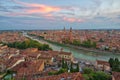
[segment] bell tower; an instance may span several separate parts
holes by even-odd
[[[63,31],[66,32],[65,26]]]
[[[69,35],[69,39],[71,43],[73,39],[72,34],[72,27],[70,27]]]

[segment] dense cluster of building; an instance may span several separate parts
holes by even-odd
[[[30,48],[23,50],[16,49],[14,48],[10,48],[6,46],[0,46],[0,72],[5,72],[7,70],[11,70],[16,72],[15,76],[14,76],[16,80],[18,80],[24,77],[25,75],[27,79],[27,80],[31,80],[32,79],[32,80],[37,77],[39,78],[35,80],[44,80],[39,77],[44,76],[48,76],[48,71],[49,73],[52,69],[48,67],[50,66],[53,67],[53,66],[57,66],[58,64],[61,65],[62,58],[63,58],[68,62],[73,62],[74,58],[72,55],[73,54],[69,52],[57,51],[40,51],[36,48]],[[68,74],[67,72],[66,75]],[[46,68],[47,66],[48,68]],[[30,77],[31,79],[29,79]],[[82,80],[81,78],[80,80]]]
[[[0,79],[4,77],[5,78],[7,78],[11,76],[17,80],[25,80],[23,79],[30,80],[85,80],[85,79],[82,74],[82,69],[85,67],[93,67],[91,68],[97,71],[103,71],[106,73],[107,73],[111,72],[111,68],[109,63],[105,61],[97,60],[95,61],[97,62],[91,65],[90,63],[84,63],[86,64],[82,67],[80,66],[83,66],[79,64],[79,72],[75,72],[71,73],[69,70],[64,73],[56,75],[49,76],[49,72],[56,72],[60,70],[62,65],[62,60],[64,59],[67,64],[69,64],[74,63],[72,64],[80,63],[74,57],[71,52],[64,52],[62,48],[61,49],[60,51],[42,51],[37,49],[39,48],[33,48],[21,49],[11,48],[5,45],[0,44],[0,73],[8,73],[12,72],[14,74],[10,75],[0,75]],[[19,35],[19,33],[3,33],[1,39],[4,42],[9,42],[24,41],[26,38],[22,36]],[[120,78],[120,73],[118,72],[112,72],[112,80],[119,80]],[[69,40],[73,40],[75,38],[71,38],[73,34],[72,28],[70,31],[64,31],[70,34],[72,35],[66,36],[62,37],[69,38]],[[40,36],[47,35],[48,37],[48,33],[41,33]],[[57,36],[57,34],[58,32],[64,33],[60,31],[55,31]],[[6,34],[6,37],[3,36],[3,34]],[[33,32],[33,33],[38,34],[37,32]],[[5,40],[2,39],[5,38]],[[13,36],[10,36],[11,35]],[[60,38],[60,35],[59,36]],[[76,38],[77,40],[77,37]],[[11,41],[12,40],[14,41]],[[69,66],[70,68],[70,65]]]
[[[66,72],[59,75],[50,76],[47,74],[51,71],[56,71],[60,68],[57,66],[61,65],[62,59],[63,58],[69,63],[75,63],[74,58],[72,54],[73,53],[67,52],[63,52],[62,50],[58,51],[40,51],[36,48],[30,48],[23,50],[16,49],[14,48],[10,48],[6,46],[0,46],[0,72],[4,72],[8,70],[13,71],[15,71],[15,74],[12,76],[16,79],[14,80],[20,80],[25,77],[28,80],[63,80],[61,79],[68,80],[84,80],[82,74],[80,72],[72,73]],[[95,68],[96,69],[102,71],[109,72],[111,71],[110,64],[108,62],[104,61],[97,60],[94,66]],[[113,72],[113,80],[120,80],[115,77],[119,77],[120,73],[117,73]]]
[[[22,34],[18,32],[4,32],[0,34],[0,42],[8,43],[17,42],[22,42],[26,40],[26,37],[22,36]]]
[[[81,43],[85,41],[90,40],[94,42],[96,42],[97,45],[96,46],[97,49],[104,50],[112,51],[116,51],[120,52],[120,38],[119,34],[120,36],[120,31],[114,30],[72,30],[72,28],[69,29],[71,30],[65,30],[65,27],[64,30],[59,30],[51,31],[53,30],[49,31],[41,31],[35,32],[37,31],[30,32],[30,34],[34,34],[35,35],[44,37],[44,39],[53,41],[54,42],[64,43],[65,40],[69,40],[70,42],[74,42],[72,41],[77,40],[81,42]]]

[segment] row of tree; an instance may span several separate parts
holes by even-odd
[[[83,71],[83,76],[85,79],[86,80],[111,80],[111,76],[108,74],[104,72],[100,71],[95,71],[89,68],[84,68]]]
[[[68,70],[66,71],[70,70],[70,72],[79,72],[79,63],[76,64],[76,68],[74,70],[73,66],[73,63],[71,61],[70,67],[68,63],[67,65],[67,63],[64,59],[63,57],[62,62],[62,68]]]
[[[109,63],[112,69],[112,71],[120,72],[120,62],[118,58],[110,58],[109,61]]]
[[[8,45],[8,47],[16,48],[21,49],[34,48],[38,48],[40,50],[53,50],[49,47],[50,46],[46,44],[42,44],[34,40],[28,39],[28,40],[21,42],[17,42],[9,43],[5,43],[3,44]]]
[[[68,72],[68,71],[72,73],[73,72],[79,72],[79,64],[76,64],[76,68],[73,68],[73,64],[71,62],[70,66],[64,59],[63,57],[62,62],[62,64],[60,70],[55,72],[49,72],[48,75],[58,75],[62,73]]]
[[[81,45],[81,46],[89,48],[94,47],[92,48],[96,48],[96,42],[94,42],[89,39],[87,41],[83,41]]]
[[[64,43],[73,45],[78,46],[80,46],[88,48],[96,48],[96,42],[92,41],[89,39],[85,41],[81,42],[79,41],[81,40],[73,40],[73,42],[71,42],[67,39],[68,40],[64,41]]]

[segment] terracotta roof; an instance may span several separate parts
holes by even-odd
[[[31,76],[26,76],[26,80],[86,80],[82,77],[81,73],[77,72],[75,73],[64,73],[59,75],[47,76],[39,78],[35,78]]]
[[[106,61],[97,60],[97,64],[105,65],[110,66],[110,64]]]
[[[115,80],[120,80],[120,72],[112,72],[112,74]]]
[[[25,72],[25,75],[29,75],[34,74],[39,72],[39,69],[41,65],[42,65],[44,61],[40,60],[32,60],[34,61],[30,61],[22,62],[13,68],[13,71],[17,71],[17,76],[23,76]]]
[[[71,55],[73,53],[69,52],[59,52],[59,54],[67,55]]]

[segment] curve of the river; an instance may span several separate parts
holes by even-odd
[[[117,54],[113,53],[115,54],[109,53],[101,53],[95,52],[85,51],[73,48],[59,45],[58,44],[54,44],[46,41],[37,39],[38,38],[34,38],[30,36],[29,37],[26,33],[25,36],[37,41],[41,43],[44,43],[49,45],[52,49],[56,51],[60,51],[61,48],[65,49],[63,50],[67,52],[72,52],[72,54],[73,54],[75,58],[80,59],[86,60],[89,61],[95,61],[96,59],[99,60],[103,60],[108,61],[110,57],[111,58],[116,58],[116,56],[119,60],[120,58],[120,54]]]

